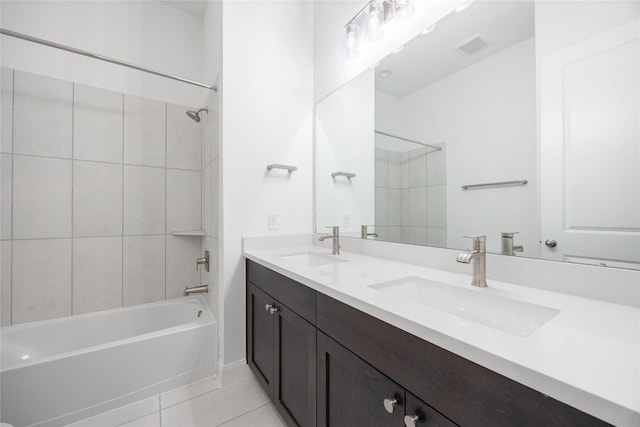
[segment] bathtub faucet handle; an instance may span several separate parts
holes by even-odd
[[[209,267],[209,252],[210,251],[206,250],[204,256],[205,257],[197,258],[196,261],[196,270],[197,272],[200,264],[204,265],[207,272],[209,272],[210,268]]]

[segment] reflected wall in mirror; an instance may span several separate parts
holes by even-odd
[[[316,108],[316,231],[339,224],[346,236],[360,237],[360,226],[366,224],[379,240],[462,249],[468,246],[463,235],[486,234],[489,252],[625,268],[640,268],[640,3],[611,1],[475,1],[470,8],[442,19],[432,32],[417,37],[402,49],[322,100]],[[356,173],[355,178],[338,180],[329,174],[335,169]]]

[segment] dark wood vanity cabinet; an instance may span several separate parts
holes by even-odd
[[[316,327],[284,304],[281,300],[294,301],[293,306],[306,313],[312,312],[315,319],[315,292],[311,291],[311,299],[305,292],[293,298],[287,286],[292,284],[282,280],[275,280],[270,274],[264,275],[259,267],[247,272],[247,352],[249,366],[283,418],[289,426],[316,426]],[[269,289],[273,294],[268,294],[264,289]],[[254,285],[250,280],[258,282]]]
[[[416,426],[433,427],[469,426],[506,427],[547,427],[610,426],[605,422],[435,345],[352,307],[313,290],[254,262],[247,260],[247,356],[249,365],[269,395],[288,425],[328,427],[375,426],[404,426],[404,416],[412,417]],[[390,413],[385,407],[385,399],[396,400]]]
[[[371,427],[399,427],[404,425],[426,427],[455,427],[455,425],[424,402],[417,398],[351,352],[321,332],[318,332],[318,358],[317,373],[318,377],[317,410],[318,427],[366,426]],[[405,423],[405,417],[410,418]]]

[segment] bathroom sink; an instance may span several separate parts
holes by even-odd
[[[407,277],[402,279],[368,286],[387,296],[393,297],[413,303],[421,305],[515,335],[524,337],[528,336],[558,314],[560,310],[495,295],[489,293],[484,289],[466,289],[418,277]]]
[[[314,267],[324,265],[341,263],[347,261],[331,255],[326,255],[320,254],[313,252],[302,252],[304,253],[299,253],[287,255],[281,255],[280,258],[284,260],[292,262],[297,264],[304,265],[310,267]]]

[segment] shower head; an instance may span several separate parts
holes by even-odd
[[[208,109],[206,108],[202,108],[196,111],[194,110],[188,110],[186,113],[191,119],[198,123],[201,121],[200,113],[204,111],[208,113]]]

